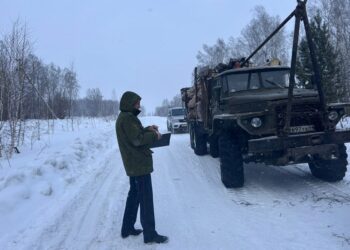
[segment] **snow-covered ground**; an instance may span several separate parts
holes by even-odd
[[[226,189],[220,181],[219,160],[206,156],[199,157],[195,155],[189,145],[188,133],[172,135],[170,146],[154,149],[154,171],[152,175],[157,231],[170,237],[169,244],[159,245],[143,245],[142,236],[124,238],[120,237],[121,221],[129,185],[123,167],[115,136],[114,121],[102,119],[96,120],[83,119],[73,130],[69,129],[66,121],[56,122],[54,134],[43,135],[40,141],[35,143],[32,149],[29,141],[9,162],[5,159],[0,159],[0,249],[107,249],[263,249],[350,249],[350,173],[339,183],[326,183],[312,177],[306,164],[280,167],[249,164],[245,166],[246,182],[244,188],[232,190]],[[163,117],[143,117],[143,125],[158,124],[164,132],[167,124]],[[141,227],[138,221],[136,227]]]

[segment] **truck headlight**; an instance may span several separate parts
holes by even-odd
[[[328,116],[329,120],[333,121],[337,119],[339,115],[338,114],[336,111],[332,111],[328,113]]]
[[[261,127],[262,123],[262,120],[260,118],[256,117],[252,119],[251,122],[251,126],[255,128],[257,128]]]

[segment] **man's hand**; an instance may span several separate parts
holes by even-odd
[[[154,130],[158,131],[158,127],[159,128],[157,125],[153,125],[151,126]]]
[[[158,129],[159,127],[155,125],[152,125],[147,128],[151,131],[158,132]]]
[[[154,125],[150,125],[152,126],[148,126],[146,129],[157,134],[157,139],[160,140],[162,135],[160,134],[158,130],[158,126]]]

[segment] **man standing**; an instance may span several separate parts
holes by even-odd
[[[139,235],[143,230],[133,228],[137,217],[138,208],[140,204],[140,219],[143,229],[144,243],[164,243],[168,241],[168,237],[160,235],[156,232],[155,227],[151,173],[153,170],[152,152],[149,147],[156,141],[160,139],[161,135],[158,131],[158,127],[154,125],[144,128],[137,116],[140,112],[140,103],[141,97],[134,92],[128,91],[122,95],[120,103],[120,113],[116,122],[116,130],[119,147],[126,173],[130,179],[130,188],[126,203],[121,232],[122,239],[132,235]]]

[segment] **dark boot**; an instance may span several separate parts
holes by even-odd
[[[121,231],[121,234],[122,238],[126,238],[130,235],[139,235],[142,231],[143,230],[133,228],[136,221],[139,204],[138,194],[135,177],[130,177],[130,188],[127,199],[125,209]]]
[[[159,235],[160,234],[156,234],[152,237],[144,237],[144,243],[149,243],[147,244],[156,243],[167,243],[168,241],[169,240],[167,236]]]
[[[134,228],[128,231],[122,231],[121,236],[123,238],[125,238],[131,235],[136,236],[142,233],[144,231],[140,229],[136,229]]]

